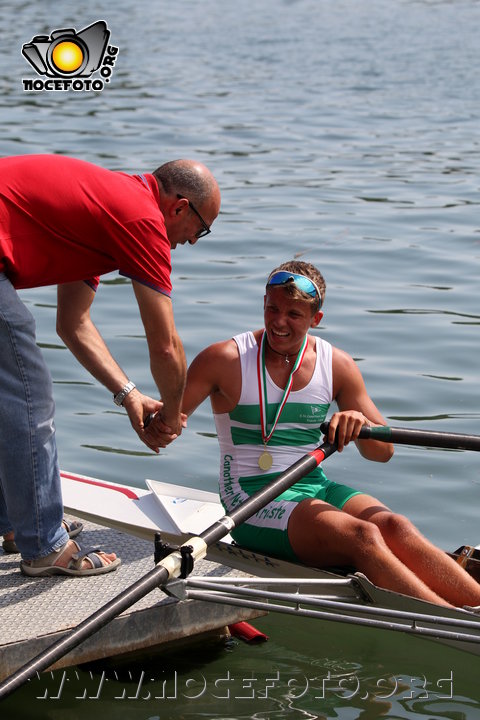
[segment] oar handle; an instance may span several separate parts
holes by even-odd
[[[420,446],[426,446],[450,449],[480,451],[480,436],[455,433],[407,428],[383,426],[373,426],[375,427],[363,426],[358,437],[361,439],[370,439],[384,442]],[[329,422],[324,422],[321,426],[321,431],[326,435],[328,432]]]

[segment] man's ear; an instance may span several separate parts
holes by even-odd
[[[317,327],[320,323],[323,317],[323,312],[319,310],[313,315],[310,326],[311,328]]]
[[[172,212],[177,216],[183,212],[189,207],[189,203],[187,199],[185,198],[177,198],[173,204],[172,205]]]

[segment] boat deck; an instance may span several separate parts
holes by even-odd
[[[20,555],[5,555],[0,548],[0,681],[45,649],[151,570],[153,566],[153,543],[85,521],[80,539],[83,546],[99,546],[103,549],[116,552],[122,559],[122,564],[116,571],[100,576],[76,578],[61,576],[49,578],[30,578],[23,575],[19,568]],[[222,631],[228,625],[266,614],[258,611],[194,600],[179,603],[159,590],[150,593],[55,664],[54,668],[65,667],[103,658],[143,650],[207,632]],[[215,577],[239,576],[238,570],[203,559],[197,563],[192,574]]]

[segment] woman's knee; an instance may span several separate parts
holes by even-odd
[[[355,519],[353,519],[351,526],[352,542],[355,554],[359,553],[361,554],[370,553],[384,544],[383,538],[379,528],[371,522]]]
[[[385,545],[379,528],[370,522],[358,519],[320,501],[312,500],[308,500],[301,502],[291,515],[288,526],[288,534],[293,547],[302,548],[308,547],[315,548],[317,553],[322,552],[343,558],[346,562],[352,562],[354,558],[371,552],[376,548]]]
[[[386,540],[395,541],[393,540],[404,541],[407,537],[419,536],[419,531],[406,516],[396,513],[386,513],[379,525],[382,534]]]

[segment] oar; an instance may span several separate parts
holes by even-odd
[[[180,576],[183,568],[183,558],[187,553],[195,560],[205,557],[208,547],[218,541],[315,468],[325,459],[336,451],[336,445],[325,442],[313,451],[304,455],[275,479],[257,492],[227,515],[222,517],[198,536],[191,538],[177,550],[169,554],[148,573],[86,619],[67,635],[53,644],[0,683],[0,699],[5,698],[39,672],[45,670],[90,636],[157,587],[164,585],[169,579]]]
[[[361,439],[371,439],[391,443],[403,444],[419,446],[426,446],[451,449],[460,449],[465,450],[480,451],[480,436],[438,431],[423,430],[419,429],[383,426],[377,426],[371,427],[363,426],[358,437]],[[321,425],[322,432],[326,435],[328,434],[329,422],[326,422]]]

